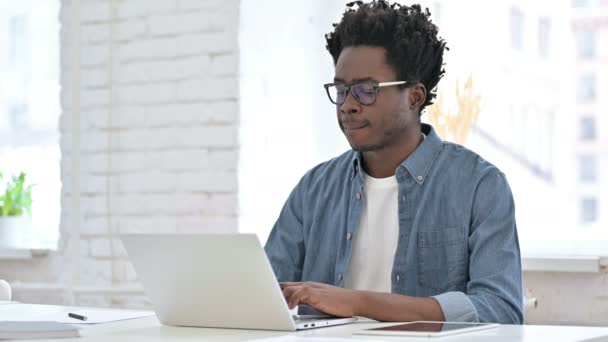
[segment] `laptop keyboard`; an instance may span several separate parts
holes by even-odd
[[[304,322],[322,320],[326,320],[331,319],[336,317],[325,315],[292,315],[293,320],[296,322]]]

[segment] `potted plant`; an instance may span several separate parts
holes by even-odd
[[[28,235],[31,228],[31,209],[32,199],[31,195],[32,185],[26,185],[26,174],[22,172],[17,176],[12,176],[11,180],[7,182],[3,191],[0,186],[0,246],[7,248],[22,248],[24,240]],[[3,181],[3,174],[0,172],[0,181]]]

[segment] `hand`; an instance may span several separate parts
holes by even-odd
[[[356,315],[359,296],[357,291],[348,289],[341,288],[325,284],[312,282],[284,282],[280,284],[284,296],[290,309],[292,309],[299,305],[305,305],[324,313],[341,317],[348,317]]]

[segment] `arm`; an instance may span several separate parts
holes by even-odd
[[[319,311],[336,316],[344,317],[355,316],[362,316],[381,321],[414,321],[418,320],[437,321],[444,321],[443,314],[438,302],[433,298],[422,298],[406,296],[398,294],[354,290],[341,288],[325,284],[310,282],[292,282],[280,284],[290,309],[292,309],[298,305],[307,305]]]
[[[345,289],[318,283],[281,283],[286,300],[291,308],[301,304],[310,306],[320,311],[339,316],[350,316],[357,315],[383,321],[410,321],[414,320],[498,322],[508,324],[520,324],[523,320],[523,305],[520,255],[516,229],[512,196],[503,174],[496,174],[483,180],[477,190],[474,201],[469,244],[470,261],[469,270],[470,280],[467,286],[467,292],[448,292],[429,298],[410,297],[397,294],[378,293]]]
[[[303,178],[294,189],[288,198],[270,234],[265,246],[265,250],[276,276],[279,281],[301,281],[303,263],[305,254],[305,246],[303,232],[303,217],[304,207]]]
[[[469,237],[469,279],[466,292],[448,292],[433,297],[440,303],[446,321],[471,321],[494,322],[506,324],[523,324],[523,296],[520,252],[515,220],[515,211],[512,195],[504,174],[498,173],[481,180],[474,198]]]
[[[403,322],[408,321],[444,321],[445,319],[440,306],[436,299],[432,298],[416,297],[406,296],[398,294],[363,291],[359,291],[359,307],[356,315],[367,317],[380,321],[399,321]]]

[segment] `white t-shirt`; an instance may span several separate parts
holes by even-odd
[[[398,240],[399,229],[398,218],[398,183],[395,176],[380,179],[371,177],[363,173],[364,179],[364,189],[363,196],[364,204],[359,227],[354,237],[352,254],[350,260],[350,264],[345,276],[345,288],[391,293],[391,273]]]

